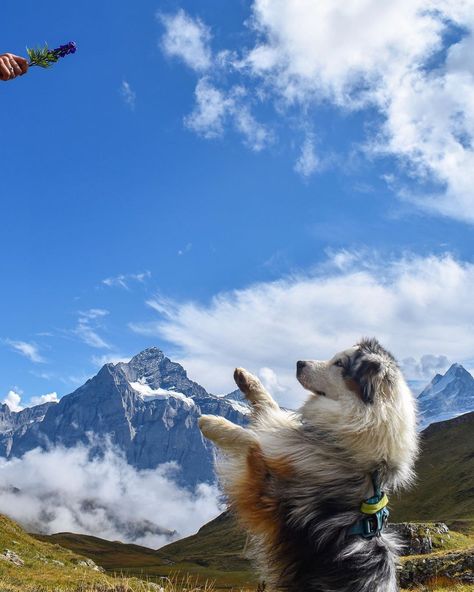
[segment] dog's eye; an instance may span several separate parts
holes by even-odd
[[[337,360],[334,364],[335,366],[342,367],[344,366],[343,361],[339,359],[340,360]]]

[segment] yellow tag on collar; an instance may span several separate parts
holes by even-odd
[[[388,505],[388,497],[384,494],[382,498],[379,502],[373,504],[365,502],[361,504],[360,510],[362,513],[371,515],[376,513]]]

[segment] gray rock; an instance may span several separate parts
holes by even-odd
[[[150,348],[135,356],[129,363],[107,364],[92,378],[71,394],[63,397],[59,403],[29,410],[28,422],[25,417],[12,419],[10,412],[3,409],[5,424],[16,426],[0,435],[0,454],[8,458],[21,456],[28,451],[38,447],[45,449],[60,444],[66,447],[89,443],[91,433],[96,438],[107,438],[122,451],[130,464],[139,469],[152,469],[163,463],[172,461],[180,467],[174,478],[180,485],[192,488],[199,482],[215,482],[213,462],[216,453],[213,445],[201,435],[197,422],[201,414],[217,414],[241,425],[245,425],[248,408],[241,402],[211,395],[203,387],[189,379],[182,365],[170,361],[158,348]],[[92,454],[100,452],[100,447],[92,448]]]
[[[5,549],[1,555],[0,553],[0,560],[8,561],[9,562],[15,565],[20,567],[24,565],[24,561],[19,555],[12,551],[8,549]]]
[[[412,555],[427,554],[433,552],[433,535],[445,534],[449,536],[449,529],[445,523],[395,523],[388,526],[388,532],[396,532],[403,545],[402,555]]]
[[[83,567],[85,567],[94,571],[104,573],[105,571],[102,567],[98,566],[92,559],[86,558],[84,559],[74,560],[73,563],[74,563],[78,566]]]
[[[474,554],[472,548],[471,550],[452,552],[438,555],[436,554],[422,558],[407,559],[399,566],[398,571],[400,585],[404,588],[422,584],[437,577],[442,577],[451,579],[453,583],[458,582],[471,584],[474,583]]]

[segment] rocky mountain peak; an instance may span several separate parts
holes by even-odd
[[[454,363],[443,376],[437,374],[430,383],[418,396],[418,402],[421,419],[421,428],[435,421],[441,421],[470,411],[474,409],[474,378],[460,363]]]
[[[187,373],[181,364],[171,361],[158,347],[151,347],[144,350],[135,356],[127,363],[119,363],[114,368],[122,373],[129,382],[133,384],[139,383],[152,390],[161,389],[168,391],[176,391],[184,394],[189,397],[204,397],[209,396],[206,390],[198,384],[188,378]]]
[[[474,378],[472,376],[462,365],[458,363],[453,363],[445,374],[445,377],[449,377],[466,380],[469,382],[474,382]]]

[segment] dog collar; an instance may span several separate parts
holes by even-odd
[[[379,481],[378,471],[374,471],[371,475],[372,482],[374,489],[374,496],[363,501],[360,507],[360,512],[365,515],[350,527],[348,535],[358,535],[371,540],[375,536],[379,536],[383,530],[387,522],[389,514],[388,506],[388,498],[385,493],[381,491]]]

